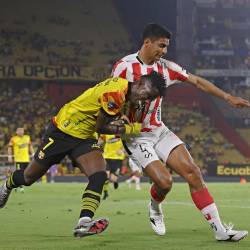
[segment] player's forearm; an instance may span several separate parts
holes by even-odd
[[[96,129],[98,133],[105,134],[119,134],[117,135],[125,134],[125,126],[123,125],[115,125],[110,123],[99,127],[96,128],[98,129]]]
[[[122,121],[124,120],[116,120],[118,121],[113,121],[105,125],[99,127],[97,132],[104,134],[108,134],[127,135],[135,135],[139,134],[141,130],[142,124],[140,123],[135,122],[135,123],[126,124]]]
[[[211,82],[201,77],[198,77],[197,75],[196,83],[195,85],[200,89],[203,91],[218,97],[227,101],[230,96],[230,94],[217,87]]]
[[[31,144],[29,148],[30,150],[30,154],[33,155],[34,155],[34,149],[32,145]]]
[[[8,156],[12,156],[12,147],[9,146],[7,150]]]

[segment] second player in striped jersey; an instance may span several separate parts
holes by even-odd
[[[173,170],[185,179],[189,185],[191,194],[193,201],[197,207],[205,217],[213,229],[217,240],[224,240],[239,241],[247,235],[248,231],[237,231],[225,228],[222,224],[215,203],[204,182],[199,168],[195,163],[182,141],[172,132],[165,126],[161,120],[161,106],[162,98],[159,97],[153,101],[144,103],[136,109],[133,107],[128,114],[130,120],[139,119],[142,123],[142,129],[140,135],[127,142],[127,147],[130,152],[130,156],[137,165],[142,167],[144,172],[149,176],[154,183],[151,188],[151,201],[149,205],[149,212],[151,225],[154,231],[160,235],[164,235],[166,231],[162,213],[161,203],[165,198],[166,194],[171,190],[172,184],[172,178],[170,173],[165,167],[165,163]],[[239,97],[231,95],[218,88],[214,84],[203,78],[189,73],[184,69],[175,63],[161,58],[167,53],[167,49],[171,38],[171,34],[168,30],[161,26],[156,24],[148,24],[143,33],[143,42],[142,46],[138,52],[124,57],[114,65],[112,73],[113,76],[126,78],[130,81],[140,78],[141,75],[154,71],[159,72],[165,79],[165,83],[167,87],[174,84],[179,81],[183,82],[185,81],[206,92],[224,100],[234,107],[249,107],[250,105],[248,101]]]

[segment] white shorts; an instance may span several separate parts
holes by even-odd
[[[157,134],[146,132],[135,138],[131,142],[127,142],[126,145],[128,152],[129,156],[135,163],[137,165],[142,168],[145,168],[147,165],[156,160],[160,160],[164,163],[166,163],[170,153],[175,147],[179,145],[184,143],[182,140],[166,127],[164,126],[157,129]]]
[[[142,168],[137,165],[130,157],[129,159],[129,163],[128,161],[129,165],[129,166],[132,172],[137,172],[142,173]]]

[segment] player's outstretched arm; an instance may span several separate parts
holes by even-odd
[[[235,107],[239,108],[246,107],[250,107],[250,105],[249,101],[240,97],[234,96],[228,93],[217,87],[211,82],[199,76],[193,75],[194,74],[189,74],[189,78],[188,76],[187,82],[192,84],[203,91],[211,94],[225,100],[227,102],[232,106]]]

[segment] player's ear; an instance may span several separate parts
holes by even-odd
[[[145,38],[144,41],[144,45],[146,45],[146,46],[150,44],[151,42],[150,38]]]

